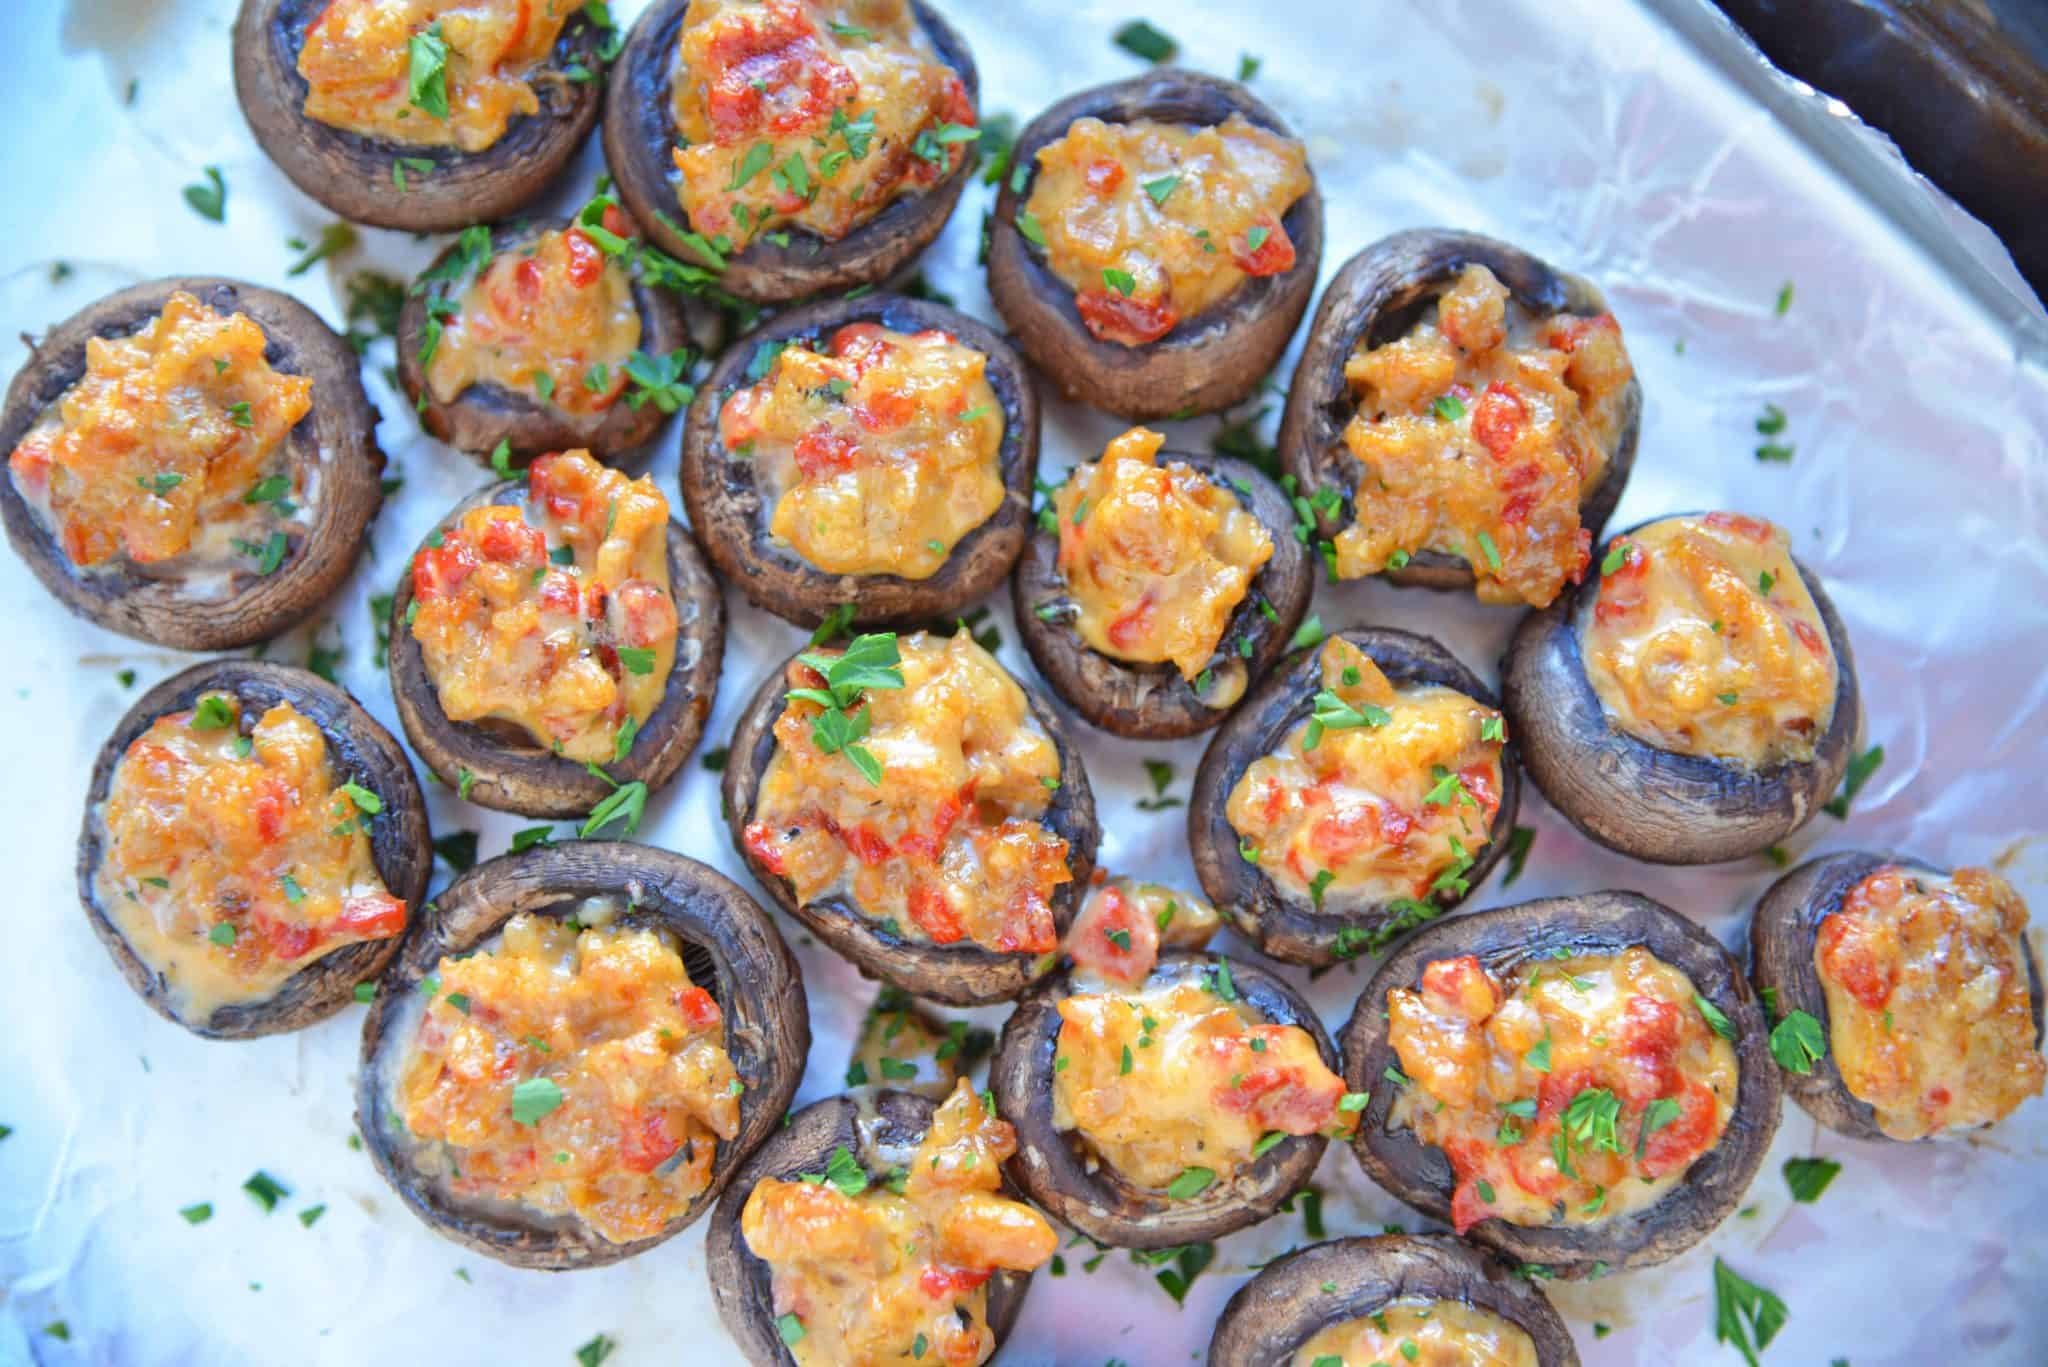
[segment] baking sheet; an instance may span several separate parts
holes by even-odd
[[[1990,235],[1938,197],[1830,102],[1768,71],[1702,0],[1310,0],[1163,5],[1149,15],[1180,40],[1187,64],[1231,75],[1245,52],[1262,59],[1254,87],[1305,134],[1328,201],[1329,273],[1353,250],[1395,228],[1441,223],[1498,234],[1604,283],[1648,396],[1640,459],[1616,526],[1669,510],[1723,505],[1775,517],[1824,576],[1854,638],[1872,741],[1888,754],[1845,825],[1823,815],[1789,844],[1796,856],[1848,847],[1907,849],[1941,862],[1996,862],[2048,914],[2048,801],[2042,797],[2048,615],[2043,317]],[[0,657],[0,825],[13,892],[0,925],[0,1312],[0,1360],[60,1363],[363,1363],[396,1348],[444,1363],[567,1362],[600,1332],[618,1344],[611,1364],[734,1362],[705,1287],[700,1229],[618,1267],[563,1276],[507,1270],[436,1237],[410,1217],[348,1142],[359,1009],[296,1036],[217,1045],[169,1027],[127,992],[77,910],[70,860],[90,759],[138,691],[190,661],[106,634],[62,612],[11,555],[0,581],[13,632]],[[367,230],[357,251],[288,280],[292,248],[332,220],[264,161],[235,107],[228,70],[229,0],[18,0],[0,13],[7,194],[0,212],[0,335],[39,330],[107,291],[158,274],[213,271],[291,290],[338,324],[342,280],[366,267],[409,278],[438,244]],[[1712,1338],[1711,1257],[1783,1295],[1791,1314],[1765,1363],[2037,1363],[2048,1357],[2048,1105],[2036,1100],[1988,1136],[1908,1149],[1825,1135],[1792,1106],[1744,1214],[1667,1267],[1554,1291],[1590,1364],[1736,1363]],[[1247,1267],[1308,1239],[1297,1213],[1226,1239],[1180,1309],[1125,1253],[1037,1280],[1005,1364],[1188,1363]],[[401,492],[387,504],[357,574],[316,627],[277,642],[271,659],[338,648],[340,680],[396,732],[367,610],[434,519],[480,481],[476,467],[427,439],[379,374],[392,358],[382,342],[365,367]],[[1140,69],[1109,37],[1140,3],[973,4],[944,4],[981,63],[985,112],[1029,117],[1059,94]],[[1731,942],[1774,871],[1761,859],[1691,873],[1638,865],[1578,838],[1530,789],[1523,818],[1540,832],[1522,880],[1479,889],[1474,907],[1600,887],[1630,887],[1671,902]],[[1170,759],[1182,797],[1202,746],[1128,743],[1087,735],[1108,868],[1192,886],[1181,812],[1141,813],[1145,758]],[[1372,584],[1317,590],[1325,624],[1384,623],[1432,632],[1489,677],[1513,614]],[[871,986],[784,921],[807,975],[816,1039],[800,1101],[835,1092]],[[650,807],[641,837],[743,875],[718,818],[714,776],[694,763]],[[722,744],[748,691],[800,634],[731,598],[729,663],[705,744]],[[1330,1235],[1421,1225],[1333,1146],[1315,1177]],[[985,190],[974,189],[924,264],[931,281],[992,320],[974,255]],[[1044,438],[1046,475],[1093,455],[1120,424],[1053,402]],[[493,854],[526,819],[484,812],[430,785],[436,832],[473,828]],[[1813,1152],[1845,1165],[1819,1205],[1792,1207],[1778,1164]],[[188,212],[178,193],[214,163],[229,185],[224,228]],[[1792,464],[1755,462],[1753,421],[1767,402],[1787,411]],[[1308,989],[1333,1026],[1349,1014],[1364,973],[1330,972]],[[268,1216],[238,1187],[260,1168],[292,1191]],[[650,466],[673,499],[678,427],[669,427]],[[1009,667],[1029,678],[1002,595],[994,604]],[[578,202],[599,165],[595,143],[555,207]],[[1176,444],[1205,445],[1214,422],[1167,425]],[[216,1214],[192,1227],[178,1209],[204,1200]]]

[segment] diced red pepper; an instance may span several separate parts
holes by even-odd
[[[827,424],[820,424],[804,434],[794,446],[794,460],[805,478],[814,480],[833,476],[851,469],[859,453],[859,443],[852,434]]]
[[[1261,214],[1254,228],[1265,228],[1265,233],[1257,248],[1250,245],[1251,233],[1231,241],[1235,265],[1248,276],[1263,277],[1280,274],[1292,268],[1296,262],[1296,250],[1288,234],[1277,217],[1269,211]]]
[[[762,866],[777,876],[783,876],[786,872],[784,858],[772,830],[763,822],[754,822],[747,825],[743,834],[743,842],[748,853]]]
[[[1625,1005],[1614,1057],[1619,1067],[1617,1090],[1624,1100],[1640,1105],[1671,1091],[1679,1080],[1675,1060],[1679,1046],[1680,1009],[1674,1004],[1642,993],[1631,996]]]
[[[694,1029],[708,1029],[718,1026],[722,1021],[722,1012],[716,1001],[705,988],[692,986],[678,993],[676,1005],[684,1018]]]
[[[621,1127],[619,1143],[620,1163],[629,1170],[644,1174],[651,1173],[674,1155],[681,1146],[679,1139],[671,1138],[667,1129],[666,1116],[657,1111],[643,1115],[629,1111]]]
[[[911,919],[934,943],[947,944],[956,942],[965,936],[964,926],[940,890],[927,883],[918,883],[912,887],[908,899],[908,909]]]
[[[1146,301],[1111,292],[1087,290],[1076,297],[1077,309],[1091,334],[1103,341],[1130,346],[1146,345],[1166,335],[1180,320],[1169,299]]]
[[[1724,530],[1760,543],[1771,541],[1774,527],[1769,522],[1745,515],[1717,511],[1708,513],[1703,520],[1705,525]]]
[[[335,924],[343,933],[365,939],[381,939],[395,936],[404,930],[406,922],[406,903],[388,894],[370,894],[345,897]]]
[[[986,1269],[978,1270],[934,1264],[927,1266],[919,1276],[919,1285],[924,1294],[935,1300],[945,1301],[954,1299],[977,1288],[989,1279],[991,1272]]]
[[[1115,191],[1126,178],[1125,168],[1116,160],[1109,158],[1098,158],[1090,162],[1084,174],[1084,181],[1088,189],[1096,195],[1105,196]]]
[[[1655,1177],[1678,1171],[1688,1165],[1714,1141],[1718,1107],[1713,1092],[1703,1084],[1687,1079],[1678,1098],[1681,1109],[1678,1118],[1650,1134],[1645,1144],[1641,1168],[1645,1174]]]
[[[567,273],[571,284],[577,288],[587,288],[596,282],[602,274],[605,263],[605,255],[588,236],[578,228],[570,228],[564,235],[564,243],[569,259]]]
[[[540,529],[515,518],[497,518],[488,522],[481,535],[479,549],[486,559],[517,569],[533,569],[547,562],[547,549],[545,536]]]
[[[1493,381],[1487,387],[1473,410],[1472,429],[1477,438],[1496,459],[1505,459],[1513,450],[1527,421],[1527,410],[1519,395],[1511,385],[1503,381]]]

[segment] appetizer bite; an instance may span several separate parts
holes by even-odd
[[[1481,602],[1545,607],[1584,575],[1592,545],[1619,498],[1635,458],[1642,395],[1617,324],[1596,287],[1505,243],[1468,233],[1429,229],[1397,233],[1363,250],[1340,270],[1322,299],[1291,386],[1279,440],[1280,455],[1332,541],[1331,568],[1340,579],[1382,574],[1396,584],[1475,591]]]
[[[1318,966],[1380,949],[1398,935],[1459,905],[1505,853],[1520,799],[1515,753],[1492,693],[1445,649],[1429,638],[1391,629],[1352,629],[1330,637],[1268,680],[1218,732],[1198,769],[1188,811],[1189,842],[1201,885],[1238,931],[1270,957]]]
[[[828,1367],[845,1363],[929,1363],[977,1367],[997,1353],[1015,1323],[1033,1271],[1052,1257],[1059,1245],[1057,1232],[1002,1179],[1002,1164],[1016,1148],[1015,1133],[963,1079],[941,1103],[898,1089],[819,1101],[792,1116],[746,1166],[721,1201],[707,1233],[706,1255],[712,1293],[725,1328],[753,1367]]]
[[[1217,911],[1201,900],[1172,888],[1120,876],[1111,878],[1098,867],[1091,879],[1092,887],[1067,934],[1063,949],[1082,973],[1127,987],[1141,984],[1153,973],[1163,949],[1199,950],[1205,946],[1221,924]]]
[[[681,307],[670,292],[650,286],[627,257],[600,244],[585,227],[598,227],[609,244],[623,243],[634,230],[614,208],[602,224],[552,221],[469,228],[419,276],[400,315],[396,342],[399,378],[430,434],[480,459],[527,458],[576,447],[609,462],[649,440],[689,394],[674,378],[687,370],[689,335]]]
[[[944,1101],[961,1079],[993,1049],[992,1033],[961,1020],[944,1021],[898,988],[884,986],[869,1009],[854,1045],[845,1080],[848,1087],[879,1085],[920,1095],[935,1103]]]
[[[744,712],[731,744],[722,792],[732,837],[752,873],[786,911],[860,968],[913,994],[960,1006],[1009,1000],[1050,967],[1091,873],[1097,838],[1094,804],[1080,757],[1051,706],[1021,686],[963,629],[953,636],[869,634],[844,645],[802,651],[765,681]]]
[[[606,158],[625,206],[661,249],[717,274],[719,287],[746,300],[776,302],[877,283],[907,264],[937,238],[969,177],[979,136],[976,67],[963,39],[923,0],[656,0],[636,22],[614,69],[602,130]]]
[[[1499,1253],[1566,1278],[1663,1262],[1701,1239],[1739,1205],[1778,1126],[1781,1092],[1763,1013],[1747,981],[1720,943],[1679,913],[1635,893],[1599,892],[1478,912],[1427,926],[1400,946],[1375,972],[1343,1033],[1346,1080],[1354,1089],[1374,1091],[1360,1118],[1353,1150],[1369,1176],[1400,1199]]]
[[[374,442],[377,416],[364,393],[355,352],[310,310],[287,296],[231,280],[185,276],[144,283],[104,298],[51,330],[10,385],[0,423],[0,448],[9,451],[8,477],[0,483],[0,519],[17,554],[68,609],[109,630],[176,650],[222,650],[270,638],[310,616],[346,578],[382,499],[383,455]]]
[[[581,147],[598,118],[604,59],[616,42],[603,6],[576,0],[337,0],[243,0],[233,36],[235,85],[242,110],[260,146],[298,188],[349,221],[420,232],[444,231],[508,216],[544,191]]]
[[[1848,851],[1808,862],[1779,879],[1760,903],[1749,930],[1753,981],[1781,1023],[1773,1041],[1791,1097],[1825,1126],[1855,1138],[1906,1142],[1946,1137],[1998,1123],[2044,1087],[2043,986],[2024,901],[2007,881],[1985,868],[1946,871],[1910,858]]]
[[[1309,1178],[1330,1139],[1349,1137],[1365,1096],[1346,1092],[1335,1051],[1310,1005],[1278,976],[1242,960],[1178,950],[1162,953],[1152,971],[1133,983],[1095,975],[1084,965],[1048,976],[1021,1000],[1001,1033],[990,1080],[999,1113],[1016,1126],[1019,1149],[1009,1171],[1029,1196],[1063,1223],[1105,1245],[1152,1250],[1213,1238],[1263,1220]]]
[[[347,693],[305,670],[258,662],[220,659],[181,671],[140,697],[102,747],[91,778],[77,855],[77,883],[86,917],[132,988],[163,1017],[207,1038],[248,1038],[302,1028],[336,1013],[389,962],[426,889],[432,859],[424,801],[402,749]]]
[[[1407,1363],[1420,1367],[1576,1367],[1580,1360],[1567,1327],[1535,1283],[1462,1241],[1445,1235],[1390,1235],[1319,1243],[1275,1259],[1231,1297],[1216,1326],[1207,1361],[1210,1367],[1307,1367]]]
[[[1293,512],[1287,496],[1252,465],[1232,458],[1161,451],[1165,437],[1140,427],[1111,440],[1100,461],[1077,466],[1049,499],[1012,581],[1016,621],[1034,662],[1061,697],[1094,724],[1119,736],[1158,739],[1184,737],[1217,724],[1283,652],[1309,603],[1313,586],[1309,553],[1293,534]]]
[[[1503,662],[1503,697],[1532,780],[1575,826],[1601,844],[1648,862],[1679,864],[1721,862],[1761,852],[1802,827],[1834,793],[1843,778],[1860,721],[1857,681],[1846,630],[1814,574],[1793,557],[1784,529],[1742,514],[1711,512],[1666,517],[1621,533],[1607,544],[1594,576],[1575,593],[1521,622]]]
[[[741,1162],[781,1125],[803,1070],[811,1034],[799,969],[768,915],[730,880],[694,860],[638,844],[583,842],[499,857],[458,876],[414,927],[381,983],[365,1024],[356,1094],[356,1121],[379,1172],[418,1217],[447,1238],[513,1266],[559,1270],[608,1264],[655,1246],[706,1213]]]
[[[679,479],[692,524],[712,561],[758,606],[806,627],[848,612],[861,625],[898,625],[948,619],[990,593],[1015,563],[1027,536],[1039,441],[1039,408],[1024,364],[993,330],[947,307],[892,295],[820,303],[784,313],[728,349],[696,395],[686,426]]]
[[[650,478],[630,479],[574,449],[537,458],[524,478],[493,484],[461,503],[427,536],[393,597],[388,665],[396,709],[410,742],[430,769],[467,801],[534,816],[578,817],[629,784],[655,790],[667,783],[699,740],[715,694],[723,651],[725,610],[719,587]]]
[[[1164,70],[1071,95],[1044,112],[1020,133],[1013,154],[1014,171],[1000,190],[988,236],[990,294],[1027,355],[1070,397],[1137,421],[1190,416],[1237,404],[1275,366],[1307,307],[1322,258],[1323,206],[1302,145],[1273,111],[1236,83],[1186,71]]]

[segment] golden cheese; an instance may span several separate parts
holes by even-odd
[[[1200,948],[1221,925],[1217,911],[1205,901],[1162,885],[1123,878],[1106,878],[1098,869],[1096,886],[1092,888],[1069,930],[1064,947],[1082,974],[1130,987],[1143,982],[1152,972],[1163,948]]]
[[[1290,1367],[1384,1367],[1398,1362],[1420,1367],[1540,1367],[1534,1342],[1524,1329],[1493,1312],[1461,1302],[1406,1296],[1388,1302],[1369,1316],[1337,1323],[1320,1331],[1294,1353]]]

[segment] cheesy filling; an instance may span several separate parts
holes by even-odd
[[[1119,877],[1101,879],[1088,895],[1068,932],[1064,948],[1080,969],[1089,975],[1125,986],[1135,986],[1151,976],[1163,948],[1201,948],[1221,925],[1217,911],[1208,903],[1168,887]]]
[[[1461,1302],[1406,1296],[1390,1301],[1366,1317],[1335,1324],[1317,1333],[1293,1356],[1290,1367],[1386,1367],[1399,1362],[1419,1367],[1540,1367],[1535,1344],[1525,1330],[1493,1312]]]

